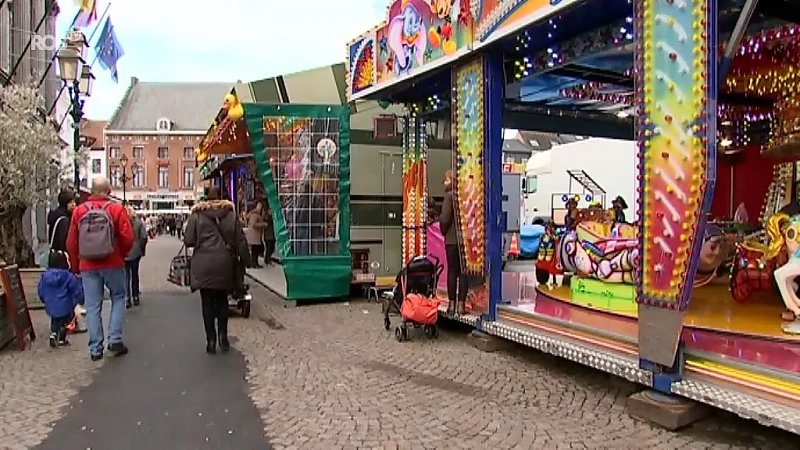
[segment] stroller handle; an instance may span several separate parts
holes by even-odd
[[[436,275],[437,279],[441,276],[444,270],[444,266],[441,263],[440,259],[436,256],[432,254],[428,254],[427,257],[433,260],[437,268],[436,271]]]

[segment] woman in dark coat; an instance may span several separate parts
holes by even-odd
[[[445,172],[443,183],[445,193],[440,218],[440,227],[445,239],[445,255],[448,267],[447,280],[448,306],[447,310],[448,314],[464,315],[468,288],[467,279],[462,272],[460,252],[458,242],[455,202],[453,195],[453,179],[454,175],[452,169]]]
[[[207,340],[206,353],[215,353],[217,341],[223,352],[229,351],[230,347],[227,333],[228,311],[228,295],[237,289],[237,268],[250,266],[247,243],[242,224],[235,213],[233,202],[221,199],[220,188],[213,186],[208,188],[205,200],[198,203],[193,207],[187,225],[184,240],[186,246],[194,249],[191,259],[190,274],[191,290],[200,290],[203,317]]]

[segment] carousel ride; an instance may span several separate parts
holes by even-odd
[[[764,204],[757,224],[736,224],[735,231],[729,231],[731,223],[707,224],[694,281],[693,303],[688,313],[707,297],[716,297],[715,304],[733,311],[715,311],[720,314],[747,316],[747,303],[754,302],[753,307],[774,309],[774,325],[760,324],[752,328],[773,330],[767,337],[791,339],[800,332],[800,207],[795,190],[799,175],[794,163],[800,158],[800,26],[782,26],[763,31],[747,39],[734,59],[725,84],[720,90],[739,99],[745,99],[748,106],[720,103],[719,111],[718,145],[723,155],[733,155],[749,146],[759,145],[763,157],[776,158],[772,184],[765,194]],[[536,269],[549,273],[550,277],[539,277],[539,282],[547,286],[546,292],[556,289],[572,303],[616,313],[636,314],[635,279],[639,255],[638,230],[636,226],[614,220],[613,212],[595,208],[577,209],[573,204],[570,223],[562,233],[554,226],[549,226],[541,241]],[[608,95],[609,87],[595,82],[560,91],[560,96],[583,99],[595,99],[624,104],[630,101],[624,94]],[[566,285],[559,288],[552,283],[560,274]],[[708,329],[703,319],[693,321]]]

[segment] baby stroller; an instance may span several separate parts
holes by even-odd
[[[389,312],[399,312],[402,318],[400,323],[395,330],[395,336],[399,343],[408,339],[408,327],[417,328],[422,327],[428,337],[433,338],[437,337],[438,333],[436,322],[438,318],[438,302],[435,298],[436,288],[439,276],[443,273],[443,268],[438,258],[433,255],[415,257],[399,272],[396,278],[396,285],[392,297],[384,308],[384,326],[387,331],[391,328]]]

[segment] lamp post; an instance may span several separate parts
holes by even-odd
[[[63,82],[67,85],[70,103],[70,113],[73,123],[74,173],[74,185],[76,192],[80,193],[80,164],[78,151],[80,147],[80,125],[83,115],[84,97],[90,97],[94,79],[91,69],[85,62],[84,58],[88,49],[88,44],[84,35],[80,30],[75,29],[70,32],[65,41],[64,45],[57,54],[60,76]]]
[[[135,177],[138,166],[135,162],[131,165],[131,172],[132,176],[129,177],[127,174],[127,169],[128,159],[126,155],[122,155],[120,159],[121,168],[121,172],[120,181],[122,183],[123,193],[123,204],[127,205],[127,188],[126,186],[128,181],[132,181]]]

